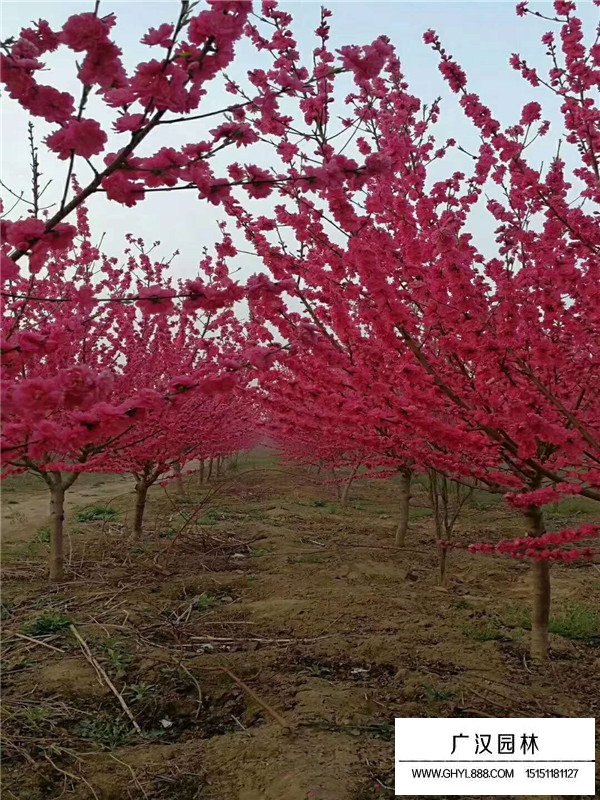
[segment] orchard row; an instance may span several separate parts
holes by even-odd
[[[63,494],[83,470],[134,474],[137,496],[134,530],[141,536],[145,496],[152,483],[175,477],[187,462],[222,457],[253,446],[266,433],[289,458],[379,477],[400,474],[402,507],[397,543],[404,544],[412,476],[423,472],[502,494],[523,514],[525,539],[472,549],[530,559],[533,573],[532,653],[545,658],[550,604],[550,563],[597,558],[598,525],[546,534],[542,507],[572,494],[600,501],[600,115],[600,44],[583,27],[574,3],[557,0],[549,18],[518,4],[517,13],[552,29],[541,37],[550,68],[540,71],[515,54],[509,63],[530,85],[533,98],[506,127],[470,88],[466,74],[432,30],[423,37],[477,138],[472,152],[452,138],[437,140],[441,106],[411,95],[396,49],[384,35],[369,45],[330,48],[330,12],[322,10],[311,60],[302,62],[291,15],[269,0],[253,11],[250,0],[212,0],[199,7],[183,0],[177,20],[150,29],[142,41],[154,54],[128,73],[113,33],[117,18],[94,12],[72,15],[58,31],[42,20],[2,46],[3,79],[8,95],[32,117],[52,126],[44,141],[49,157],[65,161],[65,183],[54,204],[43,211],[39,149],[30,126],[32,181],[25,214],[17,204],[4,215],[2,262],[3,473],[39,473],[49,486],[53,501],[52,578],[62,578]],[[180,191],[211,205],[220,213],[220,238],[206,249],[194,279],[179,279],[133,235],[120,258],[108,257],[93,242],[86,206],[95,194],[129,207],[142,203],[147,193]],[[63,47],[76,53],[80,98],[42,81],[45,56]],[[530,155],[537,140],[551,135],[558,144],[551,162],[540,167]],[[195,140],[183,147],[154,146],[171,129],[188,130]],[[240,71],[235,48],[246,42],[255,49],[256,68]],[[550,127],[541,101],[557,102],[563,125]],[[477,242],[482,219],[494,230],[492,252]],[[259,271],[244,282],[233,277],[249,255]],[[223,86],[234,97],[231,105],[213,110]],[[102,112],[87,116],[92,97]]]

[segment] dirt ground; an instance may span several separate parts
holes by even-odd
[[[188,477],[184,496],[157,487],[151,495],[144,541],[133,545],[127,540],[132,501],[131,483],[114,476],[85,476],[68,494],[67,582],[52,586],[46,579],[48,497],[42,483],[30,478],[10,479],[3,490],[3,788],[5,800],[84,800],[369,800],[393,797],[393,722],[395,716],[600,716],[600,569],[595,565],[553,569],[552,657],[547,667],[537,668],[528,658],[529,570],[526,564],[451,552],[446,587],[440,586],[431,512],[424,488],[415,490],[410,537],[404,550],[392,546],[397,512],[393,482],[362,481],[353,486],[347,508],[341,508],[333,487],[302,470],[279,465],[268,452],[241,461],[238,468],[204,488]],[[458,540],[489,540],[520,534],[520,520],[498,499],[481,493],[464,509],[456,533]],[[593,519],[594,505],[571,500],[547,514],[550,529]],[[120,705],[119,694],[140,732]]]

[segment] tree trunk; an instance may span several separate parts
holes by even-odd
[[[205,481],[205,460],[201,458],[200,463],[200,484],[203,485]]]
[[[412,475],[412,470],[407,467],[400,469],[400,516],[395,536],[395,545],[401,547],[405,545],[406,536],[408,528],[410,501],[410,491]]]
[[[208,470],[207,481],[210,481],[212,475],[213,469],[213,458],[210,458],[209,461],[208,466]]]
[[[143,530],[143,521],[148,489],[147,483],[142,482],[137,483],[135,488],[136,494],[136,500],[134,522],[132,535],[133,539],[137,541],[141,539]]]
[[[65,493],[62,483],[55,483],[51,488],[51,523],[49,576],[51,581],[59,582],[64,579],[64,538],[63,534],[64,524],[64,499]]]
[[[181,473],[182,469],[181,465],[177,463],[173,467],[175,475],[175,481],[177,493],[180,495],[184,495],[185,494],[183,481]]]
[[[537,661],[545,661],[548,657],[548,632],[551,598],[551,591],[549,565],[547,561],[537,561],[532,564],[532,616],[531,639],[531,657]],[[529,536],[537,537],[545,534],[545,528],[542,510],[537,506],[529,506],[525,512],[525,517]]]
[[[346,483],[345,484],[340,498],[342,507],[345,507],[348,499],[349,491],[357,473],[358,467],[354,467]]]
[[[441,549],[439,567],[440,567],[439,578],[439,582],[441,586],[446,586],[446,572],[448,551],[448,547],[444,546]]]

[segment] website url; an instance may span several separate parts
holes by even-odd
[[[514,769],[498,768],[487,769],[447,768],[412,768],[412,777],[415,779],[499,779],[512,779],[514,776]]]

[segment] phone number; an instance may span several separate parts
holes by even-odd
[[[576,779],[578,772],[578,768],[539,768],[533,769],[529,768],[525,770],[527,778],[536,779],[557,779],[561,778],[566,779]]]

